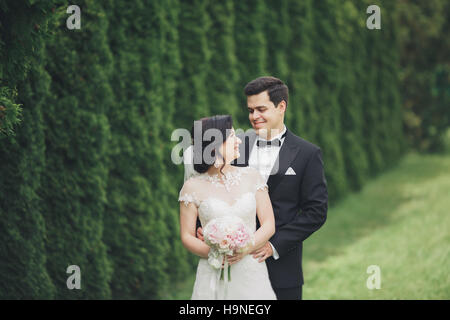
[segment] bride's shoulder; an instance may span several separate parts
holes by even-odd
[[[179,192],[179,194],[178,201],[183,202],[187,207],[190,203],[194,203],[197,207],[198,205],[198,196],[197,194],[199,189],[196,182],[196,178],[195,177],[191,177],[185,181],[182,187]]]
[[[201,175],[195,175],[197,176],[192,176],[185,181],[183,187],[190,188],[192,188],[199,184],[199,183],[202,179],[201,180]]]
[[[179,192],[180,199],[186,197],[196,197],[197,193],[203,188],[199,185],[199,180],[197,176],[196,177],[192,177],[186,180],[182,186]]]

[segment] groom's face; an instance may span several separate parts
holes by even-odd
[[[252,126],[258,135],[266,136],[266,133],[270,133],[271,130],[282,129],[284,116],[285,108],[284,102],[280,103],[277,108],[272,101],[271,101],[267,91],[264,91],[258,94],[252,95],[247,97],[247,102],[249,114],[249,120]]]

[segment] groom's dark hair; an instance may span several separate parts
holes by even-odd
[[[267,90],[270,99],[274,104],[276,108],[280,102],[284,100],[287,108],[288,102],[289,90],[282,80],[271,76],[263,76],[265,77],[260,77],[251,81],[245,86],[244,91],[247,96],[255,95]]]

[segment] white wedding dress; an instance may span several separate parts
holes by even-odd
[[[212,219],[230,215],[240,217],[251,231],[256,232],[256,201],[255,196],[256,192],[267,192],[267,186],[257,170],[249,167],[232,167],[232,171],[226,174],[227,179],[223,181],[216,175],[212,176],[207,173],[199,174],[188,179],[184,184],[179,195],[179,200],[185,204],[194,203],[197,208],[200,221],[203,227]],[[231,279],[228,283],[226,290],[224,280],[218,280],[218,273],[221,269],[215,269],[209,264],[207,259],[201,258],[198,265],[195,282],[191,299],[199,299],[203,300],[214,299],[255,300],[275,300],[276,296],[271,285],[265,260],[260,263],[252,255],[246,254],[243,259],[231,266]]]

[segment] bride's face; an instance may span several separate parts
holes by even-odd
[[[240,156],[239,149],[239,145],[243,142],[236,136],[235,131],[233,127],[230,134],[227,139],[222,145],[219,149],[219,151],[223,156],[225,160],[226,163],[230,163],[234,160],[238,158]]]

